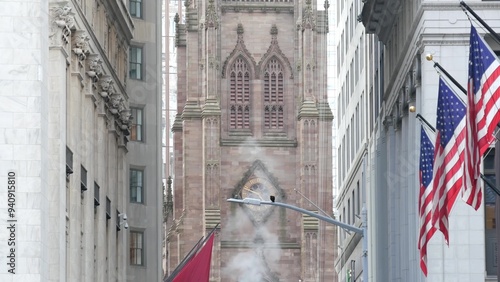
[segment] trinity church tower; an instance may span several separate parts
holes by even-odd
[[[242,198],[251,197],[269,201],[271,194],[279,201],[332,216],[332,114],[327,99],[327,65],[328,1],[320,9],[312,0],[197,0],[185,0],[185,15],[175,19],[178,75],[178,113],[172,129],[174,138],[173,214],[174,222],[168,229],[167,242],[169,271],[173,270],[199,241],[218,224],[212,256],[211,281],[331,281],[335,280],[336,227],[300,213],[271,206],[247,206],[225,202],[229,198]]]

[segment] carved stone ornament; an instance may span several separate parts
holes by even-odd
[[[107,77],[103,77],[100,81],[100,85],[102,90],[107,92],[114,83],[114,82],[109,76]]]
[[[309,29],[314,30],[315,28],[316,23],[315,22],[314,13],[312,9],[311,0],[306,0],[306,6],[303,12],[302,21],[302,30]]]
[[[50,39],[51,46],[57,46],[66,45],[69,41],[69,37],[71,36],[71,32],[75,29],[75,25],[74,14],[71,7],[69,6],[67,1],[52,4],[49,10],[50,23],[49,41]]]
[[[413,61],[412,74],[412,79],[414,86],[415,87],[419,87],[421,82],[421,66],[420,57],[418,54]]]
[[[100,79],[99,84],[101,88],[101,90],[99,93],[101,97],[105,98],[109,96],[111,94],[115,93],[114,89],[113,88],[114,81],[108,76],[104,76],[104,77]]]
[[[209,0],[209,3],[206,9],[206,15],[205,28],[213,28],[217,29],[219,24],[218,21],[219,21],[215,5],[214,4],[214,0]]]
[[[281,50],[278,44],[277,36],[278,32],[276,25],[273,25],[270,31],[271,37],[271,43],[268,49],[261,59],[257,66],[257,78],[260,78],[260,73],[262,69],[266,67],[267,62],[274,56],[280,61],[284,64],[290,74],[290,79],[293,79],[293,70],[291,65],[289,61],[285,55]]]
[[[118,110],[119,107],[123,100],[123,97],[119,94],[113,94],[112,96],[111,94],[110,105],[111,107]]]
[[[266,201],[270,199],[270,196],[274,196],[276,201],[280,202],[285,200],[285,193],[280,187],[277,181],[260,160],[256,160],[243,176],[240,181],[235,187],[232,193],[233,198],[238,198],[242,199],[249,198],[254,198],[262,201]],[[252,222],[257,226],[264,224],[268,219],[275,207],[271,206],[264,206],[241,205],[244,211],[249,217]]]
[[[255,73],[256,67],[256,63],[250,53],[247,49],[244,42],[243,37],[244,30],[241,22],[237,27],[237,36],[238,34],[237,42],[235,47],[231,53],[226,59],[222,67],[222,78],[225,78],[227,70],[237,58],[241,56],[244,60],[248,62],[248,66],[251,68],[250,73]]]
[[[90,38],[85,30],[79,30],[74,33],[72,50],[78,57],[80,61],[81,61],[85,60],[87,55],[90,54],[90,46],[89,44]]]
[[[208,67],[214,69],[219,69],[219,62],[217,58],[213,56],[209,56],[208,59]]]
[[[59,4],[66,4],[63,6],[55,6],[50,8],[50,12],[51,20],[54,23],[60,28],[67,27],[71,30],[73,30],[75,26],[74,15],[73,11],[72,13],[72,8],[66,3],[63,2]]]
[[[91,78],[97,77],[101,75],[103,71],[102,68],[102,60],[96,55],[97,56],[89,57],[88,64],[88,69],[87,73]]]
[[[122,122],[123,123],[128,125],[131,120],[131,118],[132,114],[131,114],[129,109],[124,109],[120,114],[120,119]]]

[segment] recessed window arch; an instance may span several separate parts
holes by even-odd
[[[230,68],[229,77],[229,86],[230,90],[229,101],[229,127],[234,130],[239,129],[250,129],[250,111],[251,107],[250,100],[251,91],[250,86],[250,70],[247,61],[242,56],[238,56]]]
[[[279,59],[274,55],[267,63],[263,73],[263,83],[264,87],[263,91],[264,105],[264,129],[269,130],[280,130],[284,129],[285,110],[284,97],[285,87],[283,66]]]

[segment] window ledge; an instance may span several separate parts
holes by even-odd
[[[282,138],[272,138],[259,140],[237,139],[231,139],[227,138],[221,140],[221,146],[238,146],[247,147],[245,146],[252,147],[256,146],[267,147],[297,147],[297,140],[293,139],[294,140]]]

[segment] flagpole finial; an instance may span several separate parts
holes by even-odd
[[[426,57],[427,60],[429,61],[433,61],[433,55],[431,54],[427,54]]]
[[[414,105],[410,105],[412,106],[409,106],[409,111],[413,113],[416,111],[416,107]]]

